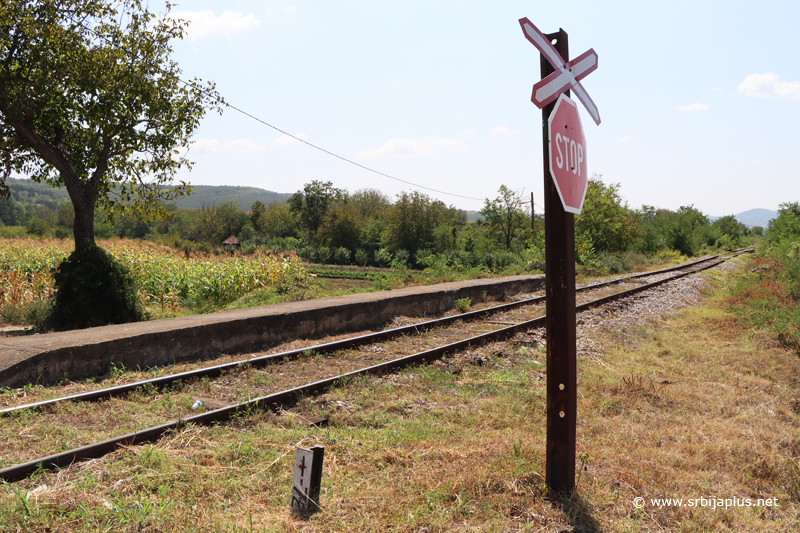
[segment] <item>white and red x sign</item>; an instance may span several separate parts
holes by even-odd
[[[598,61],[597,55],[592,48],[574,59],[565,63],[563,59],[547,37],[534,25],[526,18],[521,18],[519,22],[527,39],[541,52],[554,68],[554,72],[535,84],[533,88],[532,100],[537,107],[542,108],[558,98],[560,94],[567,90],[572,90],[577,98],[583,103],[593,120],[599,125],[601,120],[596,106],[579,81],[598,68]]]

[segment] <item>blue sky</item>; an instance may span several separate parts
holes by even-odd
[[[174,57],[186,76],[214,81],[228,103],[338,155],[415,184],[475,199],[422,191],[463,209],[476,210],[503,185],[530,193],[542,204],[541,112],[530,100],[532,85],[539,80],[539,53],[524,37],[517,19],[527,17],[544,32],[568,31],[571,58],[593,47],[600,67],[581,82],[599,108],[602,124],[596,126],[581,106],[589,172],[603,175],[604,182],[621,184],[621,193],[633,208],[644,204],[673,209],[690,204],[710,215],[734,214],[752,208],[777,209],[780,202],[800,200],[800,59],[800,2],[675,1],[506,1],[493,3],[465,1],[236,1],[218,2],[185,0],[173,8],[173,15],[191,21],[186,39],[174,43]],[[314,178],[351,191],[372,186],[392,195],[412,187],[361,169],[292,140],[230,108],[221,115],[207,114],[189,152],[195,168],[180,177],[194,184],[254,186],[280,192],[294,192]]]

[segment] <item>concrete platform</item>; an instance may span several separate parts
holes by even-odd
[[[78,380],[106,374],[112,361],[130,368],[146,368],[202,359],[219,355],[258,351],[294,338],[312,338],[380,327],[394,316],[438,315],[453,307],[456,299],[469,298],[475,303],[485,297],[499,299],[514,294],[543,290],[544,275],[477,280],[342,296],[144,322],[0,339],[0,387],[18,388],[30,383],[51,385],[65,378]]]

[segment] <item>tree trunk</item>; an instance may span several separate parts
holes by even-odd
[[[96,186],[93,179],[84,186],[76,175],[70,175],[62,173],[62,178],[65,184],[73,206],[75,214],[75,220],[73,230],[76,250],[81,244],[88,243],[95,244],[94,227],[94,219],[96,200]]]
[[[73,200],[73,205],[75,213],[74,232],[75,245],[76,249],[83,243],[89,243],[94,244],[95,240],[94,233],[94,215],[95,207],[93,201],[90,205],[86,198],[82,198],[85,201],[77,203]]]

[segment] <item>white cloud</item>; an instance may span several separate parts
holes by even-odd
[[[229,37],[233,34],[246,31],[260,24],[252,13],[247,15],[234,11],[226,11],[217,17],[211,9],[202,11],[177,11],[170,13],[169,18],[189,21],[186,31],[186,38],[191,41],[201,39],[208,36],[220,34]]]
[[[190,148],[191,153],[197,155],[208,155],[217,153],[219,151],[220,147],[219,141],[215,139],[199,139],[191,143]]]
[[[751,97],[762,98],[787,98],[793,100],[800,100],[800,81],[792,82],[782,82],[777,74],[773,73],[766,73],[762,74],[752,74],[746,77],[742,83],[738,86],[737,91]]]
[[[632,137],[630,136],[624,136],[619,139],[619,140],[625,142],[632,140]]]
[[[705,111],[709,109],[709,107],[707,104],[697,103],[684,106],[680,106],[676,109],[683,111],[691,111],[689,112],[698,111]]]
[[[301,142],[296,139],[308,140],[306,134],[302,133],[299,133],[293,137],[289,135],[283,135],[279,137],[273,141],[272,145],[277,146],[286,146]]]
[[[496,135],[515,134],[519,133],[519,130],[512,130],[503,124],[498,126],[490,129],[490,135]]]
[[[385,157],[406,158],[420,156],[438,155],[441,148],[462,152],[468,150],[469,146],[462,142],[451,138],[445,138],[437,139],[429,136],[422,139],[410,139],[398,138],[392,139],[379,148],[359,152],[355,157],[364,159],[371,158]]]
[[[258,144],[247,139],[235,139],[225,144],[223,148],[225,151],[229,151],[241,154],[250,153],[261,151],[267,148],[267,145]]]
[[[714,87],[716,88],[712,88],[710,92],[714,93],[715,92],[722,91],[723,89],[723,87]]]
[[[283,9],[284,12],[291,12],[295,11],[296,8],[294,6],[290,6]]]

